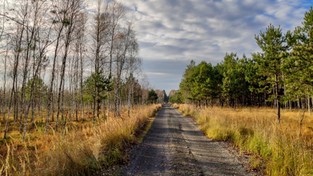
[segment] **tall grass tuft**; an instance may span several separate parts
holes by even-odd
[[[286,176],[313,175],[313,116],[306,115],[303,122],[303,112],[287,110],[283,110],[282,115],[282,120],[280,124],[276,123],[275,110],[267,108],[238,108],[238,109],[214,107],[202,108],[198,108],[191,105],[177,105],[180,110],[186,115],[190,115],[194,117],[196,121],[208,137],[215,140],[229,141],[239,148],[241,152],[247,152],[254,155],[250,160],[251,169],[258,169],[263,171],[265,175]]]

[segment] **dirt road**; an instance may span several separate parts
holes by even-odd
[[[207,139],[190,118],[182,118],[182,115],[175,109],[165,105],[159,112],[150,130],[141,144],[131,152],[131,163],[123,170],[123,175],[204,175],[236,175],[240,176],[253,175],[246,172],[243,166],[235,156],[227,149],[225,144]]]

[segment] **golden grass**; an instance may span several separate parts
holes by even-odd
[[[247,152],[253,155],[250,160],[251,169],[261,169],[265,175],[283,176],[292,175],[296,176],[303,175],[313,175],[313,116],[300,110],[283,110],[281,123],[277,124],[275,110],[268,108],[236,108],[238,109],[217,107],[199,108],[189,105],[175,105],[186,115],[190,115],[195,118],[200,127],[206,134],[210,138],[217,140],[229,141],[239,148],[241,152]],[[301,123],[303,117],[305,118]]]
[[[85,125],[74,128],[68,131],[65,129],[62,133],[56,133],[46,134],[41,130],[37,130],[27,135],[27,140],[22,143],[20,136],[14,132],[9,133],[12,139],[7,142],[2,141],[4,151],[0,151],[0,175],[85,175],[89,175],[102,167],[109,167],[113,165],[125,162],[128,158],[124,150],[130,145],[137,142],[138,138],[136,132],[147,124],[150,117],[154,116],[155,112],[161,106],[157,105],[151,105],[149,106],[143,106],[135,108],[131,113],[129,118],[125,110],[121,118],[114,118],[110,117],[105,120],[100,120],[95,123],[86,123]],[[66,135],[64,131],[67,131]]]

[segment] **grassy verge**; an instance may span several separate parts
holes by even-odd
[[[120,118],[111,118],[95,123],[89,123],[78,127],[74,131],[73,129],[65,135],[60,133],[46,134],[42,131],[35,131],[29,134],[26,141],[22,142],[20,138],[16,138],[14,133],[10,133],[11,139],[7,142],[1,143],[7,147],[2,147],[3,151],[1,151],[0,162],[0,175],[89,175],[102,168],[108,167],[125,162],[127,159],[125,152],[127,148],[134,143],[137,143],[140,138],[140,129],[147,127],[150,117],[154,116],[160,106],[157,105],[134,108],[129,118],[126,113]]]
[[[282,111],[282,119],[281,124],[277,124],[275,114],[275,110],[267,108],[241,108],[237,109],[213,107],[205,108],[199,108],[189,105],[176,105],[185,115],[189,115],[193,117],[208,137],[215,140],[227,141],[231,142],[243,152],[251,153],[250,165],[252,169],[261,170],[265,175],[286,176],[292,175],[296,176],[303,175],[313,175],[313,117],[308,115],[303,116],[303,112],[286,110]]]

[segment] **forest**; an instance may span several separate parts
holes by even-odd
[[[115,116],[120,116],[121,106],[126,105],[130,108],[135,104],[144,104],[148,99],[143,96],[144,88],[139,82],[141,62],[138,56],[138,44],[132,22],[127,20],[125,7],[121,4],[113,1],[107,5],[98,0],[97,11],[89,14],[85,3],[80,0],[60,1],[16,1],[16,6],[11,8],[12,3],[4,0],[1,16],[2,23],[1,34],[2,51],[1,56],[2,62],[1,85],[1,113],[5,126],[4,139],[12,123],[20,125],[20,131],[24,131],[24,137],[28,128],[34,127],[38,112],[44,118],[39,120],[46,122],[46,130],[51,124],[57,130],[68,121],[74,120],[78,121],[90,119],[95,120],[107,115],[108,110],[113,110]],[[14,117],[12,122],[10,116]]]
[[[313,11],[312,7],[305,15],[301,26],[296,27],[293,31],[288,31],[284,33],[280,26],[276,27],[271,24],[263,31],[256,35],[255,39],[260,51],[251,54],[251,59],[244,55],[241,57],[234,53],[227,53],[222,62],[215,65],[203,61],[197,65],[194,61],[190,62],[186,69],[179,87],[179,91],[175,95],[171,97],[170,101],[174,103],[180,103],[185,102],[200,105],[215,105],[235,107],[241,106],[268,107],[277,107],[278,112],[278,121],[280,118],[280,108],[306,108],[310,113],[312,106],[313,70],[313,49]]]
[[[241,57],[232,52],[226,54],[222,62],[215,65],[203,61],[197,64],[192,60],[187,66],[177,91],[173,91],[169,101],[186,116],[192,117],[206,136],[214,141],[224,141],[238,149],[242,155],[246,155],[249,161],[249,167],[261,175],[313,175],[313,155],[312,151],[313,145],[312,95],[313,81],[313,10],[312,8],[304,14],[303,22],[293,30],[284,32],[282,28],[271,24],[254,37],[260,51],[252,53],[249,59],[245,54]]]
[[[0,144],[0,175],[73,175],[81,172],[86,174],[105,165],[109,166],[122,160],[125,145],[136,142],[137,138],[134,134],[148,123],[148,118],[152,116],[158,107],[154,105],[149,106],[145,104],[156,102],[155,91],[149,96],[148,82],[143,78],[141,70],[141,60],[138,56],[139,47],[133,23],[128,15],[128,10],[121,2],[97,0],[91,8],[84,0],[1,0],[0,13],[0,69],[0,122],[1,137]]]

